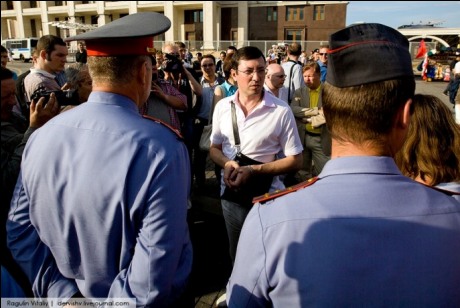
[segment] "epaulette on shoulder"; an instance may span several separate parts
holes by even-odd
[[[287,188],[283,190],[279,190],[256,197],[254,197],[252,201],[254,204],[257,203],[263,203],[291,193],[312,185],[318,180],[318,177],[314,177],[309,179],[308,180]]]
[[[178,138],[178,139],[183,140],[183,136],[181,135],[180,131],[168,124],[161,120],[157,118],[146,115],[143,115],[144,118],[155,122],[162,125],[167,128],[175,134]]]
[[[447,195],[451,196],[456,195],[460,195],[460,192],[457,192],[444,189],[435,186],[431,186],[423,183],[421,184],[427,187],[440,192]]]

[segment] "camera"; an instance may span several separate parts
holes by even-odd
[[[63,90],[56,90],[52,91],[43,89],[39,89],[33,93],[31,97],[31,100],[35,100],[37,103],[40,98],[45,97],[45,102],[44,100],[43,106],[47,104],[49,100],[51,92],[52,93],[54,93],[57,101],[60,106],[75,105],[79,105],[80,103],[78,92],[75,90],[61,91]]]
[[[161,67],[165,72],[177,73],[182,72],[183,68],[182,67],[182,63],[180,59],[176,56],[169,54],[166,53],[165,55],[165,59],[162,64]]]

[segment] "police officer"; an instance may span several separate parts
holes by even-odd
[[[89,70],[93,79],[93,90],[87,102],[55,118],[31,137],[24,155],[21,175],[14,195],[7,228],[8,232],[9,246],[33,283],[35,297],[68,298],[72,296],[82,296],[88,298],[133,298],[138,306],[166,307],[174,302],[184,289],[192,264],[192,252],[186,219],[190,182],[190,169],[187,151],[180,137],[166,127],[140,115],[139,108],[146,101],[151,89],[152,61],[149,53],[153,47],[153,36],[164,32],[170,28],[170,21],[160,13],[145,12],[126,16],[93,31],[68,38],[71,40],[84,40],[87,46]]]
[[[396,30],[380,24],[358,24],[331,34],[327,80],[324,89],[323,102],[324,112],[332,138],[332,157],[316,180],[291,189],[292,193],[277,193],[278,197],[265,198],[255,205],[247,217],[240,237],[235,264],[227,289],[227,302],[230,307],[280,307],[409,306],[414,307],[443,305],[452,308],[460,303],[460,204],[452,197],[415,182],[401,174],[394,162],[393,157],[403,144],[409,126],[411,99],[414,95],[415,85],[407,39]],[[361,61],[364,57],[373,61]]]

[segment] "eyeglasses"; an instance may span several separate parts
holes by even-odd
[[[266,74],[265,73],[265,68],[259,68],[256,70],[243,70],[245,71],[238,70],[236,71],[240,72],[249,77],[252,77],[256,72],[258,76]]]
[[[204,64],[200,66],[204,67],[211,67],[215,65],[213,64]]]
[[[326,53],[319,53],[320,56],[328,56],[328,54]]]
[[[282,75],[271,75],[278,78],[285,78],[288,76],[284,74]]]

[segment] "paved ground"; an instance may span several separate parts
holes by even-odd
[[[194,248],[194,264],[191,279],[191,292],[193,292],[195,307],[202,308],[213,307],[217,298],[225,292],[225,286],[230,275],[231,269],[231,263],[228,254],[228,244],[225,227],[218,197],[218,186],[215,177],[213,164],[208,159],[207,170],[207,179],[205,188],[200,194],[194,193],[192,197],[192,208],[190,211],[190,226],[191,236]],[[425,82],[417,78],[417,93],[437,95],[453,110],[453,105],[448,102],[448,98],[441,94],[448,83],[440,81]],[[8,68],[14,70],[18,75],[30,68],[31,64],[17,63],[9,63]]]

